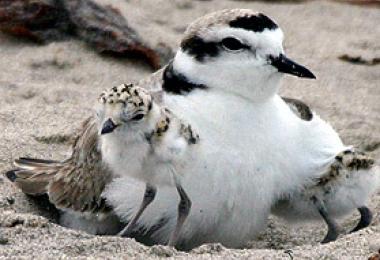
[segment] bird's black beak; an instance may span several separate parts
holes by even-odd
[[[300,77],[315,79],[316,78],[314,74],[304,66],[300,65],[293,61],[287,58],[284,54],[281,54],[277,57],[269,56],[270,64],[273,66],[278,69],[279,72],[290,74]]]
[[[117,125],[110,119],[108,119],[103,125],[102,127],[101,134],[102,135],[110,133],[114,131],[118,126],[119,125]]]

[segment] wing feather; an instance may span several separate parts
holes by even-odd
[[[85,120],[73,144],[71,157],[63,161],[56,161],[22,157],[14,161],[16,168],[5,173],[6,177],[25,193],[32,195],[37,195],[48,194],[50,202],[60,209],[69,209],[81,212],[95,212],[109,210],[109,208],[104,207],[101,195],[105,187],[111,180],[111,173],[102,163],[101,153],[98,150],[98,134],[96,121],[93,116]]]

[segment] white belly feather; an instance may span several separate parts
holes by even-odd
[[[283,192],[298,188],[311,176],[319,176],[321,170],[329,164],[336,154],[345,148],[334,130],[317,116],[311,121],[302,121],[290,110],[280,97],[276,96],[266,104],[254,105],[247,100],[211,91],[195,91],[185,98],[181,96],[167,96],[164,103],[179,116],[190,122],[200,135],[200,143],[188,156],[181,169],[184,173],[183,185],[193,203],[192,209],[182,232],[182,237],[192,240],[190,246],[205,242],[219,241],[228,246],[239,247],[257,235],[265,226],[274,199]],[[144,213],[140,220],[147,228],[157,223],[162,217],[168,217],[169,223],[155,235],[158,242],[166,242],[171,231],[174,227],[177,208],[178,196],[173,188],[167,187],[160,190],[155,201]],[[118,205],[116,212],[127,219],[131,216],[127,212],[134,212],[139,204],[139,197],[130,194],[143,191],[145,185],[128,180],[121,182],[115,181],[105,193],[113,205]],[[113,191],[118,189],[118,183],[130,183],[124,195]]]

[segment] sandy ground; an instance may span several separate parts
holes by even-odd
[[[347,144],[359,146],[372,154],[375,158],[380,159],[380,66],[355,65],[337,59],[342,54],[360,55],[365,58],[380,57],[380,9],[314,1],[298,4],[273,4],[251,1],[244,2],[221,0],[206,1],[164,0],[134,0],[124,1],[98,0],[119,8],[131,24],[152,44],[165,42],[175,49],[187,24],[197,17],[214,10],[236,7],[252,8],[263,12],[278,21],[285,33],[285,47],[289,56],[312,69],[319,79],[315,81],[286,77],[281,91],[285,95],[303,100],[334,126]],[[12,160],[19,156],[62,159],[67,155],[69,146],[68,140],[83,119],[91,113],[91,108],[101,90],[120,83],[139,79],[151,73],[148,66],[136,61],[114,59],[98,55],[82,43],[74,40],[41,46],[0,35],[0,91],[1,95],[0,120],[0,172],[8,169]],[[336,242],[325,245],[318,244],[326,230],[321,223],[302,225],[295,227],[273,218],[266,232],[242,250],[227,249],[219,245],[205,245],[188,253],[180,252],[160,246],[146,247],[132,240],[113,237],[98,237],[63,228],[48,221],[44,212],[0,176],[0,257],[51,258],[89,257],[102,259],[111,258],[133,257],[142,259],[163,257],[186,258],[215,258],[290,259],[291,255],[296,259],[365,259],[380,248],[380,193],[373,198],[370,205],[374,209],[375,219],[372,226],[358,233],[343,236]],[[342,222],[346,230],[353,226],[358,216],[354,215]]]

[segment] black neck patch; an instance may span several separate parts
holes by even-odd
[[[278,25],[275,23],[268,17],[263,14],[259,13],[258,15],[249,16],[245,17],[239,17],[236,19],[229,22],[229,26],[236,28],[240,28],[248,30],[255,32],[261,32],[265,30],[266,29],[272,30],[278,28]]]
[[[214,57],[218,56],[218,55],[221,50],[218,42],[206,42],[198,36],[194,36],[190,38],[185,40],[181,43],[181,49],[192,56],[198,61],[200,62],[204,61],[205,57]]]
[[[172,63],[174,62],[170,62],[168,66],[165,69],[163,73],[163,84],[162,86],[164,91],[174,94],[183,95],[190,93],[192,90],[197,89],[207,89],[208,87],[202,84],[196,84],[189,81],[184,75],[179,73],[174,70]]]

